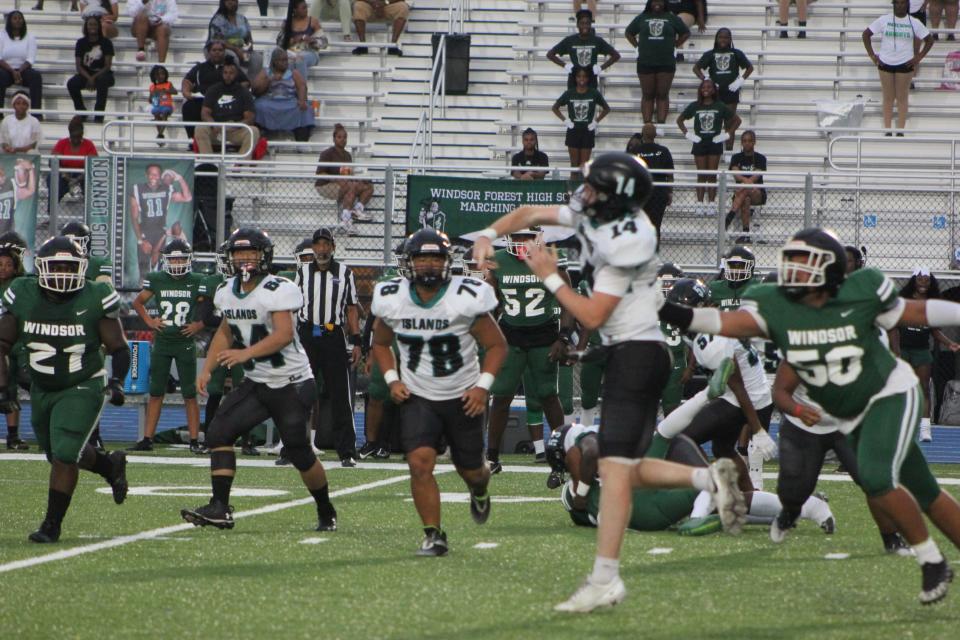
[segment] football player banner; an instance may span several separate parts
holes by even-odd
[[[28,250],[24,258],[24,265],[27,271],[33,271],[33,255],[38,207],[38,186],[40,170],[40,155],[4,154],[0,156],[0,234],[13,230],[26,240]]]
[[[88,156],[85,160],[85,200],[86,222],[92,231],[88,252],[89,256],[102,259],[109,264],[120,264],[115,255],[116,244],[114,240],[114,213],[116,209],[116,172],[118,160],[115,156]],[[120,289],[121,272],[113,269],[113,286]]]
[[[565,180],[542,180],[530,181],[410,175],[407,182],[406,233],[410,234],[421,228],[429,226],[444,232],[452,239],[483,229],[505,214],[522,205],[557,205],[566,203],[569,198],[569,182]]]

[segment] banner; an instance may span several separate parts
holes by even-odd
[[[484,228],[500,217],[522,205],[557,205],[566,203],[569,199],[568,182],[564,180],[537,180],[531,181],[410,175],[407,184],[407,199],[406,230],[408,234],[426,226],[433,227],[448,234],[452,240]]]
[[[114,239],[114,213],[116,209],[116,182],[117,158],[113,156],[87,156],[85,162],[85,198],[86,224],[91,228],[91,239],[88,251],[90,256],[106,260],[111,265],[121,263],[115,254],[116,246]],[[113,284],[115,288],[120,288],[121,272],[114,268],[113,273]]]
[[[40,155],[1,154],[0,159],[0,234],[13,230],[26,240],[28,250],[24,257],[24,267],[29,272],[33,271],[36,223],[38,210],[38,191]]]

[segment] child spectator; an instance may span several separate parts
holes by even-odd
[[[169,80],[167,69],[161,65],[156,65],[151,69],[150,76],[151,83],[149,89],[151,105],[151,111],[157,121],[166,121],[173,112],[173,97],[177,92]],[[157,139],[165,139],[164,127],[157,126]]]
[[[569,154],[571,167],[580,167],[589,160],[595,143],[597,125],[611,110],[602,95],[596,89],[588,87],[590,72],[585,68],[580,68],[575,72],[576,88],[564,92],[552,107],[554,114],[566,123],[567,131],[565,141]],[[563,106],[568,107],[566,119],[559,108]],[[598,104],[601,109],[598,116],[596,112]]]
[[[752,207],[765,204],[767,196],[765,189],[761,186],[763,182],[763,172],[767,170],[767,158],[762,154],[755,152],[756,134],[751,130],[746,130],[741,136],[742,151],[733,155],[728,169],[745,173],[733,176],[736,183],[743,188],[734,189],[731,210],[726,214],[725,227],[729,227],[733,219],[739,214],[744,235],[737,238],[736,243],[740,244],[749,241],[750,224]]]
[[[716,32],[713,48],[705,52],[693,68],[695,74],[699,79],[704,80],[704,71],[708,72],[710,78],[718,87],[720,100],[729,107],[732,112],[736,114],[740,96],[740,90],[745,79],[751,75],[754,69],[746,55],[740,50],[733,47],[731,30],[723,27]],[[733,150],[734,138],[732,134],[730,139],[726,143],[726,150]],[[741,69],[745,70],[741,78],[739,73]]]
[[[699,172],[716,172],[723,149],[722,145],[739,125],[742,120],[725,105],[717,99],[717,88],[712,80],[704,79],[698,89],[697,100],[687,105],[677,120],[677,124],[682,134],[693,143],[692,152],[698,172],[697,182],[705,184],[716,184],[716,174]],[[712,186],[707,188],[698,186],[696,190],[698,202],[702,203],[706,192],[708,202],[714,202],[716,198],[716,188]],[[694,131],[688,131],[684,121],[694,119]],[[701,214],[709,213],[709,210],[700,209]]]

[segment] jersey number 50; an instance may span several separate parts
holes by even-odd
[[[817,349],[799,350],[787,350],[785,354],[787,361],[793,366],[800,377],[805,383],[815,387],[823,387],[829,383],[838,386],[850,384],[858,378],[862,371],[861,357],[865,354],[863,349],[854,345],[844,345],[835,347],[826,352],[822,358],[825,362],[820,362],[821,358]]]

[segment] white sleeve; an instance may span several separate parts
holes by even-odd
[[[602,293],[620,298],[624,297],[634,279],[634,269],[627,269],[611,266],[603,266],[594,274],[594,281],[592,289],[594,293]]]
[[[394,304],[393,300],[398,294],[392,294],[388,296],[384,296],[381,292],[382,288],[391,283],[388,281],[376,284],[372,298],[371,307],[371,312],[375,317],[380,318],[386,321],[392,317]]]
[[[492,286],[483,281],[478,292],[478,296],[476,300],[475,311],[472,315],[477,316],[491,312],[497,307],[498,303],[495,292]]]
[[[346,300],[346,305],[358,305],[358,300],[354,275],[352,269],[348,269]]]
[[[31,65],[35,65],[38,46],[36,37],[33,33],[27,36],[27,42],[28,50],[27,54],[26,59]]]
[[[38,147],[42,137],[42,131],[40,122],[34,117],[30,124],[30,142],[36,144]]]
[[[910,15],[911,22],[913,26],[913,30],[916,37],[922,40],[926,38],[930,33],[929,29],[921,22],[917,19]]]
[[[884,29],[886,25],[889,20],[889,14],[887,14],[879,17],[872,22],[867,28],[875,35],[882,35]]]
[[[290,311],[299,312],[303,305],[303,297],[298,287],[288,280],[284,279],[274,278],[273,281],[279,283],[278,287],[268,295],[264,296],[266,301],[264,306],[268,312],[281,311]]]
[[[224,301],[222,296],[226,295],[227,286],[220,286],[216,291],[213,298],[214,306],[218,316],[221,315],[222,307]],[[225,281],[229,283],[229,280]]]
[[[568,205],[562,205],[558,208],[557,219],[557,224],[562,226],[571,227],[577,227],[583,215],[574,212]]]
[[[575,444],[577,438],[585,431],[585,427],[580,424],[573,424],[567,431],[564,438],[563,445],[563,449],[565,453],[571,450]]]
[[[637,228],[637,233],[622,233],[602,243],[600,250],[607,263],[619,267],[638,267],[651,261],[656,257],[657,243],[656,229],[645,214],[636,216],[633,221]]]
[[[875,324],[886,330],[894,329],[902,316],[905,309],[905,302],[903,298],[898,298],[895,304],[888,310],[876,316],[875,320]]]
[[[770,335],[766,321],[760,313],[756,301],[747,299],[743,299],[739,308],[739,310],[744,310],[751,314],[763,334],[763,337],[768,338]]]
[[[700,365],[712,371],[719,369],[723,361],[728,358],[732,358],[735,353],[736,341],[732,339],[717,336],[707,342],[706,347],[694,350]]]
[[[173,25],[177,22],[179,15],[178,8],[175,0],[167,0],[166,7],[166,12],[162,17],[162,22],[163,22],[169,25]]]
[[[136,17],[141,10],[144,6],[142,0],[127,0],[127,14],[131,17]]]

